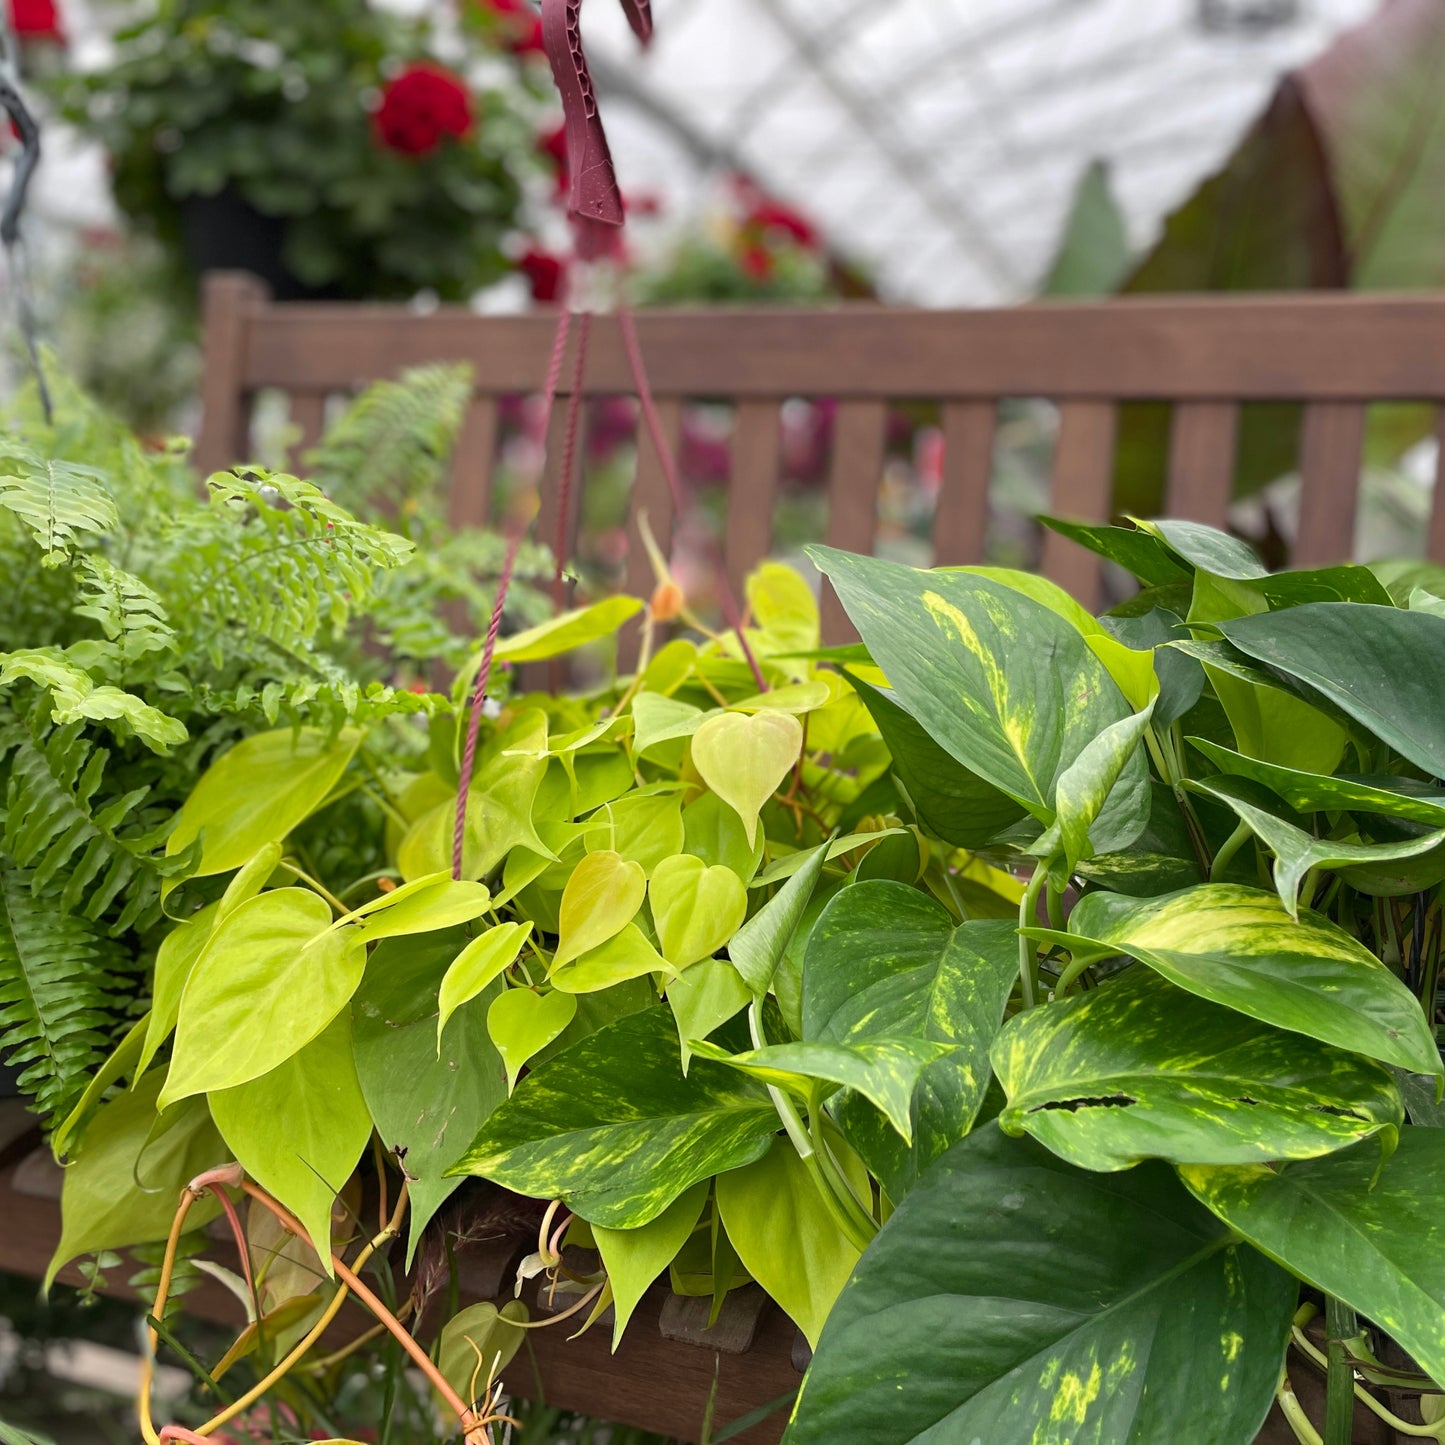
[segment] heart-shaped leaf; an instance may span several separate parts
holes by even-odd
[[[666,973],[669,965],[635,924],[629,923],[614,937],[572,962],[552,970],[548,978],[555,989],[573,995],[595,993],[632,979],[639,979],[654,973]]]
[[[1009,1134],[1027,1133],[1079,1168],[1102,1171],[1130,1168],[1148,1156],[1180,1163],[1233,1164],[1316,1157],[1384,1130],[1390,1145],[1404,1117],[1398,1091],[1385,1068],[1204,1001],[1170,984],[1151,970],[1135,967],[1096,990],[1018,1015],[1003,1028],[991,1051],[993,1066],[1009,1100],[999,1122]]]
[[[764,840],[759,836],[749,843],[742,821],[733,809],[712,792],[705,792],[683,809],[684,850],[711,865],[723,865],[732,869],[746,884],[752,880],[761,862]]]
[[[483,883],[468,880],[454,881],[447,872],[416,880],[381,896],[349,916],[337,926],[353,921],[359,922],[365,939],[369,944],[384,938],[441,930],[471,921],[486,912],[490,901],[489,891]]]
[[[1188,1188],[1229,1227],[1306,1280],[1355,1307],[1398,1341],[1435,1380],[1445,1379],[1445,1228],[1438,1203],[1445,1194],[1445,1130],[1405,1127],[1396,1150],[1383,1163],[1377,1142],[1283,1168],[1186,1166],[1179,1171]]]
[[[589,850],[611,850],[640,865],[648,876],[665,859],[682,851],[684,844],[681,797],[674,793],[632,793],[600,808],[588,821],[586,844]]]
[[[235,1087],[210,1093],[207,1099],[214,1121],[229,1149],[251,1177],[290,1210],[304,1226],[327,1272],[331,1273],[331,1217],[336,1198],[351,1175],[372,1133],[372,1120],[360,1087],[353,1058],[350,1018],[344,1013],[302,1050],[265,1075]]]
[[[525,1341],[525,1331],[515,1325],[527,1320],[527,1309],[519,1300],[509,1300],[500,1307],[490,1301],[473,1304],[453,1315],[442,1329],[437,1358],[439,1371],[462,1400],[470,1400],[484,1387],[491,1371],[505,1369]],[[474,1380],[479,1387],[473,1391]]]
[[[631,708],[634,721],[633,752],[639,759],[652,748],[662,743],[691,737],[709,714],[700,708],[661,693],[642,692],[634,700]]]
[[[514,1088],[521,1069],[532,1057],[561,1034],[576,1014],[577,1000],[569,994],[554,992],[543,995],[528,989],[512,989],[494,999],[488,1012],[488,1031],[502,1057],[506,1070],[509,1093]]]
[[[280,841],[321,806],[343,774],[361,740],[361,732],[347,728],[334,738],[320,729],[285,729],[248,737],[227,752],[199,778],[182,808],[167,839],[167,855],[178,854],[200,836],[203,848],[194,876],[207,876],[242,867],[268,844]]]
[[[564,613],[523,632],[501,640],[494,647],[493,660],[517,663],[547,660],[610,636],[641,610],[644,604],[638,599],[614,595],[584,608]]]
[[[654,1007],[607,1025],[526,1076],[511,1099],[494,1113],[455,1167],[456,1172],[476,1174],[533,1198],[557,1198],[593,1225],[624,1229],[648,1223],[693,1184],[761,1157],[779,1123],[766,1089],[733,1071],[697,1058],[685,1078],[680,1067],[678,1037],[668,1009]]]
[[[927,1067],[915,1088],[911,1109],[914,1143],[910,1149],[875,1109],[865,1101],[847,1094],[831,1105],[847,1137],[884,1183],[895,1202],[902,1198],[921,1171],[971,1129],[990,1081],[988,1054],[1018,973],[1018,946],[1014,923],[977,918],[958,926],[943,907],[915,888],[881,879],[846,887],[827,904],[809,939],[803,975],[803,1030],[805,1039],[844,1044],[880,1037],[912,1037],[953,1046],[953,1051]]]
[[[673,969],[682,970],[713,954],[730,940],[747,916],[747,890],[735,872],[722,864],[710,867],[697,857],[681,854],[663,861],[654,872],[647,889],[661,952]]]
[[[600,850],[585,855],[575,868],[563,892],[559,915],[560,935],[553,967],[557,968],[599,946],[620,933],[636,914],[646,894],[648,880],[640,863],[627,861],[616,851]]]
[[[486,1012],[502,985],[495,979],[469,1001],[456,1007],[438,1049],[438,988],[465,939],[459,930],[386,940],[373,949],[364,978],[352,1001],[353,1049],[360,1084],[385,1150],[403,1162],[410,1184],[408,1267],[429,1220],[461,1182],[444,1174],[489,1114],[507,1097],[505,1070],[486,1029]]]
[[[682,1061],[685,1073],[692,1057],[689,1040],[706,1038],[723,1023],[735,1016],[753,1000],[754,995],[731,961],[707,958],[668,983],[667,1000],[675,1018],[682,1043]]]
[[[1254,1439],[1272,1402],[1298,1286],[1287,1274],[1237,1239],[1191,1199],[1167,1166],[1151,1162],[1117,1175],[1080,1172],[1031,1141],[1010,1139],[990,1124],[952,1148],[901,1203],[856,1269],[827,1320],[786,1437],[789,1445],[834,1445],[841,1441],[916,1442],[1184,1442],[1196,1445],[1233,1445]]]
[[[1303,908],[1295,922],[1272,893],[1232,885],[1208,884],[1155,898],[1136,899],[1100,892],[1087,895],[1070,915],[1069,929],[1092,944],[1107,944],[1140,960],[1183,989],[1255,1018],[1418,1073],[1441,1075],[1442,1068],[1431,1030],[1413,994],[1359,942],[1319,914]]]
[[[296,887],[266,892],[238,907],[213,933],[192,970],[181,999],[172,1061],[162,1100],[162,1108],[188,1095],[233,1087],[269,1073],[315,1038],[344,1008],[362,979],[367,951],[359,928],[331,929],[331,910],[317,894]]]
[[[703,1041],[692,1041],[694,1054],[741,1071],[774,1088],[786,1089],[805,1099],[817,1092],[828,1093],[831,1089],[818,1090],[818,1083],[851,1088],[878,1107],[906,1142],[912,1139],[910,1104],[919,1077],[928,1066],[951,1051],[951,1046],[920,1039],[871,1039],[850,1044],[796,1043],[773,1045],[737,1054]]]
[[[157,951],[152,986],[152,1006],[143,1047],[136,1071],[136,1078],[144,1073],[175,1027],[185,986],[195,965],[212,934],[220,906],[219,901],[201,909],[166,934]]]
[[[691,758],[704,782],[739,815],[750,844],[755,840],[759,814],[799,759],[804,737],[802,724],[791,714],[767,710],[756,714],[727,713],[707,720],[692,737]]]
[[[459,1007],[475,998],[504,973],[515,962],[532,929],[532,923],[509,922],[495,926],[469,942],[448,968],[442,980],[438,996],[437,1049],[440,1057],[443,1034],[448,1021]]]

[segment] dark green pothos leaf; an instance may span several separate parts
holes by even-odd
[[[1175,987],[1149,969],[1134,967],[1094,991],[1021,1013],[1007,1024],[993,1045],[992,1064],[1010,1100],[999,1121],[1009,1134],[1028,1133],[1074,1165],[1094,1170],[1126,1169],[1151,1156],[1177,1162],[1247,1163],[1316,1157],[1385,1130],[1390,1142],[1404,1119],[1399,1094],[1385,1068],[1212,1004]]]
[[[1304,908],[1294,921],[1273,894],[1228,884],[1207,884],[1158,898],[1136,899],[1100,892],[1084,897],[1069,918],[1069,930],[1095,944],[1107,944],[1147,964],[1180,988],[1270,1024],[1421,1073],[1442,1073],[1432,1032],[1416,999],[1363,945],[1321,915]]]
[[[409,1177],[411,1199],[408,1262],[428,1222],[461,1181],[445,1173],[491,1112],[506,1098],[506,1081],[501,1059],[487,1032],[487,1010],[503,985],[496,979],[455,1011],[438,1041],[438,989],[449,967],[468,941],[463,929],[386,939],[372,951],[362,983],[351,1003],[353,1047],[358,1080],[382,1143]]]
[[[1052,530],[1078,543],[1098,555],[1122,567],[1149,588],[1189,583],[1192,574],[1190,567],[1179,560],[1158,536],[1135,528],[1084,524],[1044,515],[1040,520]]]
[[[1391,1334],[1436,1381],[1445,1381],[1445,1223],[1438,1204],[1445,1195],[1445,1130],[1406,1127],[1395,1151],[1383,1164],[1378,1143],[1371,1141],[1339,1153],[1275,1170],[1261,1165],[1241,1168],[1185,1167],[1180,1173],[1191,1191],[1230,1227],[1304,1279],[1343,1300]]]
[[[1445,712],[1438,704],[1445,691],[1445,618],[1422,612],[1350,603],[1315,603],[1275,613],[1239,618],[1217,624],[1229,643],[1253,659],[1298,680],[1327,699],[1407,759],[1436,777],[1445,776]]]
[[[900,1200],[923,1169],[971,1129],[989,1082],[988,1051],[1018,972],[1017,939],[1012,921],[974,920],[957,927],[943,907],[913,887],[881,880],[847,886],[830,901],[812,932],[805,961],[802,1022],[805,1039],[842,1044],[883,1037],[914,1037],[955,1046],[953,1052],[926,1067],[914,1089],[911,1107],[913,1141],[910,1147],[869,1101],[849,1090],[830,1105],[846,1137],[884,1184],[892,1198]]]
[[[452,1172],[475,1174],[532,1197],[559,1198],[584,1219],[614,1229],[634,1228],[656,1218],[675,1198],[698,1181],[760,1158],[780,1122],[765,1088],[739,1072],[697,1056],[683,1077],[679,1041],[669,1009],[654,1007],[609,1024],[528,1075],[485,1124]]]
[[[949,755],[1013,798],[1045,825],[1054,822],[1058,780],[1095,738],[1133,712],[1100,659],[1072,623],[1039,602],[991,578],[959,572],[929,572],[824,548],[809,548],[810,555],[830,581],[873,656],[882,660],[899,703]],[[1148,773],[1143,754],[1135,751],[1122,771],[1112,795],[1088,833],[1096,852],[1112,852],[1128,845],[1144,825]]]
[[[1235,1238],[1189,1198],[1167,1166],[1149,1162],[1123,1174],[1099,1175],[1077,1170],[1031,1141],[1010,1139],[989,1125],[952,1148],[905,1199],[863,1258],[827,1321],[785,1440],[787,1445],[826,1445],[855,1440],[877,1445],[981,1441],[991,1445],[1066,1445],[1085,1440],[1134,1445],[1187,1440],[1193,1445],[1236,1445],[1253,1439],[1271,1403],[1298,1289],[1288,1275]]]

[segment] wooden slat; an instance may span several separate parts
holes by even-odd
[[[1434,399],[1445,395],[1445,297],[1347,295],[1131,298],[1095,303],[1043,303],[1005,310],[926,312],[857,305],[824,310],[656,311],[636,317],[639,335],[658,396],[986,399],[1003,395],[1109,399],[1280,400]],[[410,365],[452,359],[471,362],[480,393],[503,394],[536,390],[546,372],[555,322],[548,314],[481,319],[462,307],[418,315],[403,307],[326,304],[268,306],[251,324],[241,363],[241,386],[342,392]],[[629,368],[614,319],[599,317],[593,331],[586,388],[593,395],[631,392]]]
[[[1165,514],[1223,528],[1233,492],[1239,413],[1238,406],[1232,403],[1183,401],[1173,408]]]
[[[485,527],[490,519],[491,486],[498,434],[498,407],[495,397],[476,397],[469,405],[451,462],[449,493],[449,515],[455,527]]]
[[[746,576],[771,551],[774,508],[781,460],[781,415],[777,401],[743,401],[737,408],[731,451],[731,467],[724,547],[724,562],[736,596],[741,600]]]
[[[258,317],[274,314],[266,307],[267,295],[264,285],[246,273],[228,272],[209,275],[204,286],[204,356],[202,390],[202,424],[195,451],[196,463],[203,475],[248,459],[250,386],[246,380],[254,322]]]
[[[984,562],[989,515],[989,488],[992,471],[996,408],[992,401],[948,403],[944,406],[942,418],[944,441],[943,474],[934,529],[936,565],[969,565]]]
[[[669,556],[675,520],[673,502],[663,465],[646,424],[639,411],[637,422],[637,470],[629,510],[628,552],[624,588],[632,597],[650,598],[656,584],[640,530],[640,518],[645,514],[649,529],[665,557]],[[676,398],[656,401],[657,416],[663,439],[674,466],[678,464],[684,402]],[[621,672],[632,671],[638,661],[641,623],[627,625],[619,638],[618,667]],[[655,637],[655,646],[663,643],[667,629],[663,624]]]
[[[1427,540],[1427,557],[1432,561],[1445,563],[1445,404],[1437,405],[1436,422],[1437,456],[1431,520]]]
[[[1301,436],[1299,461],[1301,482],[1299,529],[1290,562],[1297,567],[1321,566],[1347,561],[1352,556],[1366,408],[1359,403],[1317,402],[1306,407]]]
[[[839,405],[835,418],[829,488],[829,513],[827,540],[830,546],[867,554],[872,552],[876,527],[878,494],[882,472],[888,408],[883,401],[846,401]],[[854,633],[834,593],[825,586],[822,613],[824,643],[847,641]]]
[[[1050,507],[1054,513],[1076,521],[1106,522],[1111,514],[1113,470],[1117,412],[1112,403],[1076,401],[1062,404]],[[1099,600],[1101,578],[1098,558],[1067,538],[1049,530],[1045,533],[1041,571],[1092,610]]]
[[[298,432],[290,450],[290,465],[293,470],[304,469],[304,455],[320,441],[325,425],[326,395],[319,392],[294,393],[289,400],[289,422]]]

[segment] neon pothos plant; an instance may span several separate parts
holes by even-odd
[[[1433,1128],[1441,1066],[1433,1029],[1445,845],[1445,733],[1430,703],[1445,682],[1445,603],[1359,567],[1269,577],[1245,549],[1206,528],[1070,530],[1141,577],[1145,591],[1100,620],[1037,577],[988,569],[915,570],[819,548],[815,556],[861,633],[862,646],[822,653],[812,595],[786,568],[765,567],[749,582],[747,638],[763,687],[734,638],[660,639],[670,586],[644,611],[641,667],[584,699],[518,694],[488,719],[459,809],[468,668],[431,723],[430,769],[367,779],[384,790],[386,870],[369,878],[305,869],[290,851],[300,829],[318,860],[356,774],[366,729],[282,731],[246,739],[199,778],[166,847],[199,855],[184,881],[170,880],[151,1008],[55,1139],[70,1155],[57,1260],[181,1234],[250,1191],[245,1259],[264,1259],[283,1227],[315,1245],[311,1271],[256,1269],[241,1283],[255,1322],[232,1352],[290,1369],[358,1280],[353,1179],[397,1202],[364,1255],[404,1229],[415,1270],[390,1319],[419,1316],[467,1235],[481,1179],[539,1201],[538,1247],[528,1267],[575,1291],[574,1324],[614,1307],[614,1340],[653,1281],[714,1299],[754,1279],[818,1347],[790,1428],[791,1440],[1251,1440],[1276,1394],[1300,1418],[1282,1371],[1291,1333],[1313,1351],[1303,1279],[1327,1305],[1331,1443],[1346,1439],[1355,1383],[1415,1378],[1379,1365],[1354,1310],[1416,1358],[1420,1388],[1445,1375],[1445,1277],[1435,1207],[1445,1187],[1445,1136]],[[441,1329],[434,1362],[454,1424],[479,1440],[495,1403],[491,1380],[532,1322],[517,1303],[471,1305]],[[612,633],[643,604],[614,598],[503,641],[499,660],[535,663]],[[597,1269],[580,1277],[560,1258],[563,1241],[596,1249]]]

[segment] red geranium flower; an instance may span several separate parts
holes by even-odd
[[[558,196],[564,194],[568,188],[569,180],[567,141],[565,125],[561,125],[538,136],[538,150],[553,163],[556,173]]]
[[[9,0],[10,25],[19,39],[63,41],[63,36],[60,25],[58,9],[55,0]]]
[[[765,233],[769,231],[782,231],[800,246],[811,249],[818,244],[818,234],[815,227],[797,211],[778,201],[765,197],[755,205],[747,219],[746,224],[757,228]]]
[[[772,256],[766,247],[760,244],[751,244],[744,247],[740,259],[743,270],[754,281],[765,283],[771,280],[774,272],[774,264]]]
[[[543,32],[540,18],[526,0],[474,0],[482,13],[492,21],[505,48],[514,54],[544,53]]]
[[[435,63],[417,63],[404,70],[386,85],[375,119],[378,138],[386,146],[407,155],[420,156],[435,150],[447,137],[461,139],[471,131],[473,123],[471,98],[465,83],[451,71]]]
[[[534,247],[527,252],[517,261],[517,270],[528,278],[533,299],[539,302],[548,303],[556,301],[562,292],[566,271],[565,264],[559,257]]]

